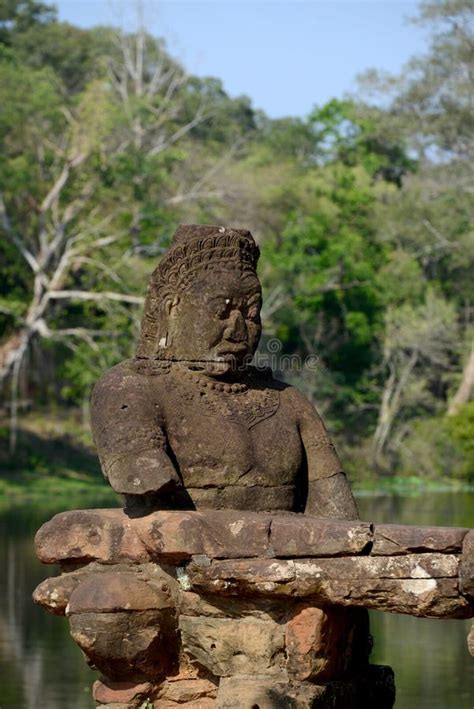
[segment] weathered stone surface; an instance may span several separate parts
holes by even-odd
[[[474,530],[471,530],[465,537],[463,545],[462,556],[462,560],[460,570],[460,590],[472,600],[474,600]]]
[[[232,592],[232,581],[247,582],[250,590],[259,590],[271,592],[277,588],[276,584],[280,585],[292,581],[296,578],[295,569],[295,562],[288,560],[264,559],[240,560],[216,560],[209,564],[202,564],[198,558],[194,558],[192,562],[186,567],[186,577],[191,585],[197,589],[205,589],[211,592],[224,591],[228,588]],[[263,587],[262,584],[269,584]]]
[[[370,666],[364,673],[344,680],[317,685],[309,682],[283,682],[270,677],[235,676],[221,680],[215,709],[279,709],[392,709],[395,698],[395,693],[393,673],[390,668],[382,666]]]
[[[111,571],[90,574],[75,588],[70,597],[67,613],[99,612],[132,611],[158,610],[169,609],[170,615],[174,615],[174,602],[169,591],[163,591],[162,584],[151,582],[138,573],[130,572]]]
[[[461,553],[463,539],[469,530],[465,528],[445,527],[424,527],[390,524],[377,524],[374,528],[374,543],[371,551],[372,555],[393,555],[423,552]]]
[[[287,667],[289,675],[297,680],[315,680],[326,681],[339,677],[349,668],[352,654],[353,621],[349,613],[343,609],[329,609],[325,611],[316,607],[300,604],[296,609],[293,616],[287,624],[285,638],[287,654]]]
[[[276,622],[253,619],[237,619],[203,618],[180,616],[179,623],[183,647],[186,653],[196,660],[216,676],[226,676],[243,673],[250,674],[281,674],[285,659],[284,648],[284,628]]]
[[[133,707],[148,700],[152,697],[153,689],[153,685],[147,682],[138,684],[132,682],[114,681],[102,676],[101,679],[96,681],[93,686],[92,693],[95,701],[102,704],[123,703],[129,707]]]
[[[429,585],[425,579],[409,579],[398,581],[391,579],[373,580],[369,581],[361,579],[354,583],[348,580],[330,580],[322,582],[315,597],[320,603],[324,603],[372,609],[399,613],[422,617],[445,618],[468,618],[473,616],[474,612],[472,607],[459,593],[458,583],[453,579],[436,579],[436,586]],[[307,592],[312,596],[311,589],[307,587]]]
[[[161,685],[157,700],[157,706],[161,707],[163,702],[171,702],[179,706],[192,702],[203,702],[208,703],[212,699],[212,707],[217,694],[218,686],[216,682],[197,676],[191,677],[184,675],[178,675],[170,677]]]
[[[205,555],[211,558],[226,558],[263,556],[267,553],[271,515],[225,510],[214,510],[210,512],[199,512],[159,511],[140,519],[135,520],[135,527],[141,539],[152,556],[172,560],[190,559],[194,555]]]
[[[69,620],[72,637],[86,654],[90,663],[99,669],[103,674],[112,679],[121,681],[130,680],[156,679],[173,671],[177,663],[175,631],[175,622],[168,609],[162,611],[117,612],[113,613],[84,612],[71,615]]]
[[[266,598],[240,598],[225,596],[221,597],[217,595],[203,595],[193,592],[186,592],[182,591],[179,595],[179,612],[188,616],[196,616],[230,618],[253,617],[265,620],[273,620],[285,623],[291,613],[287,600]]]
[[[270,542],[273,555],[277,557],[296,557],[313,556],[317,557],[334,556],[342,556],[362,553],[372,541],[371,525],[367,523],[341,521],[337,520],[319,519],[314,517],[301,515],[275,515],[272,520],[270,535]]]
[[[122,509],[105,509],[103,510],[81,510],[61,513],[55,516],[40,528],[35,539],[37,557],[44,563],[85,563],[96,560],[105,563],[118,563],[122,561],[139,562],[149,560],[148,554],[132,528],[131,521]]]
[[[249,363],[260,338],[261,287],[256,271],[259,249],[248,230],[209,225],[179,225],[169,248],[150,277],[137,356],[112,368],[100,379],[93,391],[91,406],[92,428],[104,475],[116,491],[126,495],[130,508],[145,500],[157,509],[236,509],[260,511],[301,511],[305,506],[304,494],[298,489],[305,474],[310,492],[307,511],[331,518],[357,519],[357,510],[340,462],[323,423],[311,404],[295,389],[274,379],[270,370],[254,369]]]
[[[197,584],[198,573],[204,578],[217,580],[222,579],[244,579],[255,584],[270,582],[281,584],[298,579],[319,579],[418,578],[432,578],[456,577],[459,569],[459,557],[454,555],[432,554],[413,554],[406,557],[373,557],[369,556],[308,559],[288,560],[219,560],[203,565],[196,559],[186,568],[191,582]]]
[[[471,617],[474,613],[473,607],[460,592],[456,570],[459,558],[454,555],[432,554],[421,554],[404,557],[352,557],[290,561],[270,560],[224,560],[201,566],[195,560],[187,567],[187,580],[193,588],[206,592],[227,594],[264,595],[311,598],[315,605],[343,605],[379,609],[422,616],[443,617]]]
[[[295,570],[297,578],[302,580],[306,578],[345,579],[379,579],[383,578],[396,579],[414,578],[419,579],[444,578],[457,577],[459,569],[459,556],[444,554],[413,554],[402,557],[373,557],[369,556],[336,558],[330,559],[304,559],[295,561]]]
[[[333,706],[327,689],[321,686],[299,683],[291,684],[267,677],[244,676],[225,677],[221,680],[215,708],[220,709],[265,709],[311,709],[315,707],[326,709]]]
[[[68,573],[70,574],[64,574],[59,577],[51,577],[39,584],[33,593],[33,598],[34,602],[40,605],[54,615],[65,615],[66,608],[72,591],[76,588],[81,579],[81,574]]]
[[[200,698],[202,699],[193,700],[189,702],[176,702],[172,700],[158,700],[158,703],[155,704],[156,709],[215,709],[215,698]]]

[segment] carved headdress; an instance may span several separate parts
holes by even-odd
[[[171,245],[152,274],[149,282],[145,304],[137,355],[142,358],[161,357],[157,344],[161,336],[164,314],[163,305],[168,298],[188,290],[200,273],[212,270],[236,270],[255,273],[259,254],[259,248],[248,230],[209,225],[184,225],[179,225],[173,237]]]

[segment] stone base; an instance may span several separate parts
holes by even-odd
[[[54,615],[67,615],[73,636],[93,667],[105,675],[94,687],[95,701],[108,709],[265,709],[285,707],[292,709],[391,709],[396,694],[391,669],[368,665],[371,643],[366,607],[432,617],[473,617],[474,530],[403,527],[323,519],[303,515],[233,511],[155,511],[147,515],[131,516],[122,510],[84,510],[60,514],[40,529],[36,541],[39,558],[48,563],[61,563],[62,575],[39,584],[33,599]],[[474,631],[470,636],[470,648],[474,653]]]
[[[353,678],[320,684],[305,682],[283,682],[274,677],[264,676],[237,675],[221,679],[218,687],[208,680],[196,678],[170,679],[160,686],[140,684],[135,686],[123,683],[112,683],[104,679],[94,685],[94,697],[105,709],[136,709],[143,707],[150,709],[240,709],[392,709],[395,699],[394,675],[390,667],[373,665],[368,667],[364,674]]]
[[[341,681],[330,682],[325,684],[313,684],[309,682],[295,682],[289,683],[279,682],[274,679],[237,676],[221,680],[216,702],[215,709],[392,709],[395,699],[394,675],[391,668],[382,666],[370,666],[365,675]]]

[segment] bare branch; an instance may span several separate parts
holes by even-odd
[[[459,410],[462,405],[468,403],[472,397],[474,389],[474,343],[473,341],[469,356],[463,369],[461,380],[457,390],[449,404],[447,415],[450,416],[455,415]]]
[[[191,201],[205,197],[222,197],[224,194],[224,190],[212,190],[204,191],[200,189],[217,173],[228,163],[238,149],[243,144],[243,139],[237,139],[234,143],[221,159],[214,163],[191,188],[184,193],[181,191],[173,197],[167,200],[167,203],[171,205],[179,204],[186,201]]]
[[[41,204],[40,208],[42,212],[46,212],[50,208],[52,204],[57,198],[67,181],[69,176],[70,171],[70,167],[69,163],[65,163],[61,172],[59,176],[53,186],[48,193]]]
[[[162,141],[148,152],[148,156],[154,156],[166,149],[176,142],[190,131],[197,125],[204,120],[206,120],[211,114],[205,115],[203,110],[200,107],[193,119],[179,129],[165,141]]]
[[[81,256],[75,259],[75,265],[80,265],[84,263],[94,266],[101,271],[110,277],[110,279],[120,286],[123,284],[123,279],[121,279],[115,271],[111,268],[97,259],[85,256]]]
[[[41,274],[41,268],[39,263],[33,254],[24,245],[22,241],[15,232],[12,226],[7,213],[3,197],[3,196],[0,192],[0,222],[5,232],[27,262],[30,267],[35,274]],[[44,280],[47,284],[47,278],[43,275]]]
[[[188,202],[203,198],[222,197],[225,191],[216,189],[217,190],[201,191],[196,191],[192,190],[186,193],[182,193],[174,196],[166,200],[167,205],[175,205],[180,204],[184,202]]]
[[[18,425],[18,398],[20,375],[22,364],[28,348],[29,342],[29,336],[26,332],[22,339],[20,346],[17,351],[12,366],[11,394],[10,407],[10,452],[14,453],[16,449]]]
[[[139,305],[144,305],[145,298],[143,297],[131,295],[112,292],[105,292],[97,293],[88,291],[72,290],[58,290],[47,293],[47,296],[49,300],[64,299],[91,301],[95,301],[108,300]]]

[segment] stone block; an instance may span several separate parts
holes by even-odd
[[[162,611],[151,610],[132,612],[83,612],[71,615],[69,620],[72,637],[87,656],[89,662],[109,678],[120,681],[141,681],[145,679],[154,680],[174,671],[177,663],[178,642],[175,636],[174,618],[170,617],[169,608]]]
[[[216,683],[208,679],[196,676],[190,677],[185,674],[170,677],[161,685],[157,700],[157,706],[161,707],[163,702],[169,702],[180,706],[184,705],[188,707],[188,703],[194,703],[203,702],[208,703],[212,700],[212,707],[216,697],[218,688]]]
[[[71,593],[67,613],[130,611],[160,610],[169,609],[172,617],[174,614],[174,603],[169,590],[164,591],[163,586],[149,581],[138,572],[111,571],[83,575],[83,579]]]
[[[284,627],[275,622],[255,619],[239,619],[201,618],[181,616],[179,622],[183,649],[190,658],[195,660],[216,676],[229,676],[235,674],[281,674],[285,663]]]
[[[297,578],[302,581],[306,578],[317,579],[385,579],[421,579],[454,578],[458,576],[459,568],[459,557],[451,554],[411,554],[407,556],[381,557],[362,556],[358,557],[346,557],[327,559],[304,559],[295,561],[295,570]],[[433,586],[434,581],[427,586]]]
[[[263,556],[267,553],[271,514],[227,510],[212,510],[212,514],[208,511],[159,511],[142,518],[134,520],[136,531],[152,557],[175,561],[189,559],[195,555],[205,555],[211,558],[239,558]]]
[[[462,548],[464,538],[469,530],[465,528],[445,527],[424,527],[390,524],[381,524],[374,527],[374,541],[371,554],[387,556],[394,555],[403,555],[420,552],[460,553]]]
[[[340,677],[348,668],[351,660],[353,624],[350,613],[344,609],[330,609],[324,610],[311,606],[300,604],[287,624],[286,629],[287,668],[289,676],[297,680],[311,680],[326,681]]]
[[[44,563],[76,564],[97,561],[104,563],[119,563],[125,561],[137,563],[149,560],[148,553],[133,529],[132,520],[120,509],[82,510],[65,512],[58,514],[40,528],[35,538],[36,552],[39,559]]]
[[[310,598],[315,605],[355,606],[410,614],[419,616],[457,618],[472,617],[474,609],[469,600],[460,593],[457,572],[459,556],[444,554],[414,554],[406,557],[345,557],[329,559],[302,559],[294,561],[270,559],[247,560],[214,560],[211,564],[201,565],[195,560],[187,567],[187,578],[189,586],[202,592],[230,595],[283,597],[292,598]]]
[[[39,584],[33,593],[33,601],[40,605],[53,615],[57,615],[64,616],[71,594],[84,576],[80,574],[69,573],[71,574],[64,574],[59,577],[51,577]]]
[[[474,530],[471,530],[465,537],[462,552],[462,560],[460,570],[460,588],[461,592],[468,596],[470,600],[474,600]]]
[[[215,709],[267,709],[309,709],[316,706],[315,702],[327,693],[324,687],[299,683],[293,684],[264,676],[258,677],[244,675],[224,678],[220,682]]]
[[[133,682],[115,681],[102,677],[94,683],[92,691],[94,700],[99,703],[109,705],[115,703],[122,703],[129,707],[133,707],[141,705],[152,696],[154,689],[153,685],[147,682],[138,684]]]
[[[267,598],[242,598],[207,594],[203,595],[193,592],[182,591],[179,596],[179,612],[188,616],[197,616],[231,618],[253,617],[265,620],[275,620],[279,622],[286,622],[291,611],[287,600]]]
[[[332,520],[302,515],[275,515],[272,521],[270,536],[271,554],[277,557],[303,557],[308,556],[321,557],[342,556],[362,553],[372,542],[372,536],[371,525],[367,523]]]

